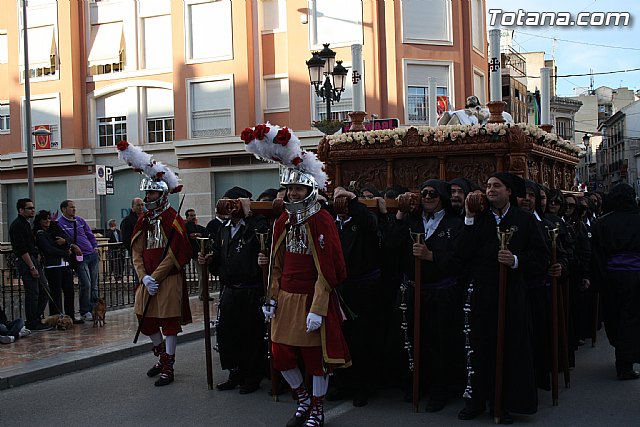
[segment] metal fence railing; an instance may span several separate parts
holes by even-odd
[[[100,259],[98,284],[99,296],[104,298],[108,308],[113,309],[128,307],[134,305],[134,296],[135,282],[132,261],[130,256],[122,243],[100,243],[99,248]],[[24,318],[24,287],[16,268],[15,263],[16,258],[9,245],[2,243],[0,247],[0,270],[2,274],[0,281],[0,303],[10,319]],[[185,272],[189,295],[198,295],[199,291],[198,275],[199,269],[196,261],[192,260],[185,268]],[[209,275],[209,291],[214,292],[219,290],[219,283],[216,277]],[[74,273],[75,305],[78,308],[78,288],[77,277]]]

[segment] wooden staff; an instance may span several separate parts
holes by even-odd
[[[551,326],[552,348],[552,396],[553,406],[558,406],[558,321],[558,294],[557,277],[551,277],[551,311],[552,319]],[[551,265],[557,264],[557,237],[559,232],[559,228],[546,229],[551,240]]]
[[[495,384],[494,419],[494,424],[500,424],[502,416],[502,401],[504,358],[504,334],[505,328],[506,306],[507,266],[499,262],[499,283],[498,306],[497,346],[496,351],[496,365]],[[498,225],[496,228],[501,250],[507,250],[509,242],[515,231],[512,227],[509,231],[502,231]]]
[[[200,265],[199,285],[201,292],[200,298],[203,304],[204,329],[206,364],[208,389],[213,391],[213,367],[212,358],[211,335],[210,327],[209,290],[208,269],[206,263]],[[200,247],[200,253],[204,255],[205,253],[205,244],[209,239],[207,238],[197,237]]]
[[[419,407],[420,363],[420,336],[421,292],[421,260],[415,255],[414,288],[414,329],[413,370],[413,394],[412,399],[414,412],[419,412]],[[412,239],[415,244],[421,244],[423,233],[417,233],[411,232]]]
[[[264,322],[269,324],[266,325],[265,337],[267,344],[267,356],[269,361],[269,365],[271,380],[271,390],[273,401],[278,403],[279,399],[277,391],[278,387],[278,372],[273,368],[273,364],[271,350],[271,345],[270,330],[271,326],[267,317]],[[256,231],[256,235],[260,241],[261,253],[268,257],[269,253],[269,250],[266,245],[268,236],[268,232],[260,232]],[[269,265],[262,265],[263,285],[265,301],[267,297],[269,286]]]
[[[558,302],[559,307],[558,308],[561,336],[560,336],[562,348],[562,357],[563,371],[565,384],[565,388],[570,388],[570,375],[569,368],[568,345],[568,332],[566,322],[564,298],[564,293],[561,289],[558,293],[559,303]]]
[[[599,317],[599,292],[595,290],[594,295],[593,313],[591,337],[592,341],[592,347],[595,347],[597,334],[598,325]]]

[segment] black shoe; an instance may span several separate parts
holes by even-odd
[[[507,412],[503,412],[503,413],[500,419],[500,423],[506,425],[510,425],[514,423],[514,421],[511,415]]]
[[[53,329],[52,327],[44,324],[36,324],[29,328],[32,332],[37,332],[48,331]]]
[[[259,389],[259,382],[257,383],[246,383],[241,386],[239,392],[239,394],[249,394],[254,392]]]
[[[360,391],[356,392],[353,398],[353,406],[356,407],[362,407],[367,405],[368,403],[368,393],[365,391]]]
[[[81,318],[74,318],[73,320],[73,324],[83,324],[85,323],[83,319]]]
[[[162,372],[162,365],[159,363],[158,363],[155,365],[147,371],[146,375],[149,377],[154,377],[158,375]]]
[[[233,380],[230,379],[226,381],[216,385],[217,390],[222,391],[226,391],[234,389],[239,385],[239,383]]]
[[[309,412],[307,412],[304,416],[300,417],[296,417],[295,415],[287,421],[286,427],[302,427],[305,422],[306,422],[308,418]]]
[[[446,403],[446,399],[440,398],[430,398],[427,403],[426,408],[426,412],[437,412],[441,410],[445,407]]]
[[[173,375],[169,376],[162,375],[158,380],[156,380],[154,384],[158,387],[167,385],[173,382],[174,381],[174,377]]]
[[[482,414],[486,409],[482,406],[475,407],[472,405],[467,404],[458,414],[458,419],[463,420],[471,420]]]
[[[640,378],[640,374],[638,371],[630,370],[628,371],[622,372],[617,375],[617,379],[620,380],[634,380]]]

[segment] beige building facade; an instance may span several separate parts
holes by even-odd
[[[127,214],[131,199],[139,195],[139,176],[117,158],[115,144],[123,139],[139,146],[176,170],[184,182],[185,208],[195,208],[202,224],[211,219],[216,200],[232,185],[241,185],[257,195],[264,189],[278,186],[277,167],[260,162],[246,154],[238,136],[243,129],[267,120],[293,129],[307,148],[315,148],[323,134],[310,127],[311,121],[323,118],[325,104],[312,92],[305,61],[326,42],[349,69],[345,91],[332,109],[337,118],[344,118],[352,108],[351,44],[363,44],[365,110],[382,118],[398,118],[401,125],[428,124],[427,79],[435,76],[438,95],[447,97],[453,108],[462,108],[465,98],[474,93],[484,98],[487,91],[487,48],[484,0],[408,0],[388,2],[369,0],[87,0],[28,0],[27,27],[31,98],[32,130],[43,127],[53,132],[49,140],[39,140],[34,149],[36,207],[56,211],[61,200],[74,199],[79,213],[98,229],[111,217],[118,221]],[[0,87],[0,240],[7,240],[8,223],[16,216],[15,201],[27,194],[24,90],[21,1],[0,0]],[[96,165],[113,166],[115,195],[97,196],[95,182]],[[172,204],[178,205],[178,196],[171,196]]]

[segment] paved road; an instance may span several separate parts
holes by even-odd
[[[252,394],[243,396],[234,391],[220,392],[207,390],[205,375],[203,341],[195,341],[179,346],[176,368],[176,382],[168,387],[156,388],[145,373],[153,362],[152,354],[139,356],[0,392],[0,426],[63,426],[67,427],[112,426],[283,426],[294,410],[294,403],[286,396],[281,397],[282,402],[274,403],[266,393],[269,383],[263,382],[262,389]],[[613,352],[602,334],[597,347],[584,346],[577,353],[578,367],[572,374],[572,389],[560,389],[560,407],[551,406],[550,392],[540,393],[540,405],[538,414],[532,417],[516,417],[516,423],[523,425],[556,426],[640,426],[640,381],[617,382],[612,364]],[[421,426],[428,424],[443,426],[465,426],[492,425],[492,420],[486,414],[475,421],[458,421],[456,415],[462,404],[461,400],[455,401],[438,414],[412,413],[410,404],[403,402],[400,392],[385,390],[371,399],[369,405],[363,408],[354,408],[350,402],[327,403],[326,426]],[[214,369],[216,382],[226,379],[226,374],[220,371],[217,356]]]

